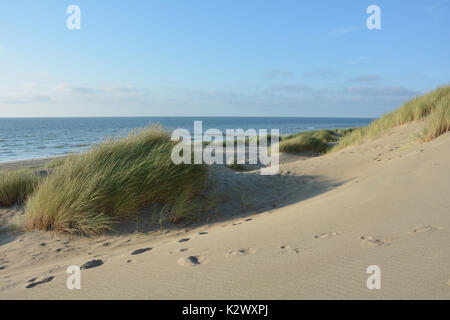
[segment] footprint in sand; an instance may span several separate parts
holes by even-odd
[[[136,255],[144,253],[153,249],[150,247],[147,248],[143,248],[135,250],[130,254],[132,255]]]
[[[361,245],[364,247],[368,247],[370,248],[382,246],[386,246],[390,244],[390,243],[388,240],[382,239],[376,237],[366,236],[362,236],[360,237],[361,241]]]
[[[104,264],[104,262],[102,260],[94,259],[95,260],[91,260],[83,264],[80,269],[89,269],[97,267]]]
[[[205,257],[201,256],[191,256],[187,257],[183,257],[179,259],[177,261],[179,265],[184,266],[192,267],[200,265],[206,262],[207,261]]]
[[[52,281],[55,277],[51,276],[43,278],[41,280],[37,280],[36,278],[29,280],[29,284],[25,287],[28,288],[32,288],[38,285]]]
[[[281,245],[280,248],[284,251],[282,252],[290,255],[293,255],[301,253],[301,251],[297,248],[292,248],[288,245]]]
[[[331,238],[340,234],[339,232],[327,232],[325,233],[319,234],[314,236],[314,238],[319,239],[326,239]]]
[[[2,270],[6,268],[6,266],[0,266],[0,270]]]
[[[439,230],[441,228],[429,225],[427,226],[417,227],[410,231],[409,233],[411,234],[427,232]]]
[[[178,250],[181,252],[186,252],[190,250],[189,248],[182,248]]]
[[[181,242],[186,242],[190,240],[190,238],[183,238],[178,241],[178,242],[183,243]]]
[[[233,256],[243,256],[251,254],[253,254],[257,251],[255,249],[251,248],[245,248],[243,249],[233,250],[228,252],[228,255]]]
[[[208,234],[208,232],[199,232],[199,235],[204,235]]]

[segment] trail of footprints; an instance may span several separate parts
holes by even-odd
[[[281,245],[280,248],[283,252],[284,253],[291,255],[295,255],[301,253],[300,249],[296,248],[291,248],[290,245]]]
[[[179,258],[177,262],[180,266],[191,267],[195,267],[207,263],[208,259],[204,256],[200,255],[193,255]],[[390,245],[390,240],[371,236],[360,236],[361,246],[371,248]],[[53,276],[46,276],[48,277],[34,278],[29,280],[25,288],[30,288],[53,281],[56,278]],[[237,257],[250,255],[256,253],[256,250],[252,248],[240,248],[242,249],[232,250],[227,253],[229,257]],[[443,228],[430,225],[412,228],[409,232],[409,234],[416,234],[440,230]],[[104,264],[104,261],[99,259],[93,259],[83,264],[80,269],[86,270],[98,267]],[[280,248],[282,253],[290,255],[296,255],[301,253],[304,251],[297,248],[293,248],[289,245],[281,245]],[[340,232],[327,232],[314,235],[314,239],[331,239],[341,234]],[[152,247],[147,247],[134,250],[129,254],[134,255],[142,254],[152,250]],[[190,238],[182,238],[177,242],[182,243],[190,241]],[[179,249],[179,252],[186,252],[190,250],[189,248],[185,247]],[[0,265],[0,271],[6,268],[6,265]],[[199,235],[205,235],[209,232],[199,232]],[[133,260],[127,260],[127,263],[131,262]],[[245,221],[249,221],[252,219],[248,219]]]

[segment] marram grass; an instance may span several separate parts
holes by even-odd
[[[21,204],[32,194],[39,182],[41,178],[31,170],[22,169],[20,170],[6,170],[0,171],[0,206],[10,206],[17,203]]]
[[[384,134],[391,128],[415,121],[422,120],[426,120],[427,124],[421,136],[422,140],[429,141],[450,130],[449,120],[450,98],[450,86],[445,86],[437,89],[420,97],[416,97],[406,102],[399,108],[388,114],[384,115],[380,118],[374,121],[368,126],[357,129],[339,141],[339,144],[334,147],[331,151],[338,151],[352,145],[357,145],[369,140],[376,138]]]
[[[442,99],[437,103],[436,108],[430,117],[429,121],[423,131],[419,136],[423,141],[430,141],[449,131],[450,131],[450,94],[446,99]]]
[[[159,126],[152,127],[133,131],[125,138],[111,139],[93,147],[87,152],[66,158],[40,185],[27,202],[25,208],[26,226],[28,230],[36,229],[85,234],[96,234],[113,229],[114,224],[122,219],[135,215],[145,206],[158,205],[172,223],[185,218],[192,218],[199,213],[201,201],[198,200],[205,188],[208,174],[206,165],[174,165],[171,160],[171,151],[174,145],[170,140],[170,136]]]
[[[307,131],[289,135],[282,137],[279,147],[280,152],[293,153],[309,152],[324,153],[329,150],[331,143],[336,142],[348,133],[352,132],[353,128],[349,129],[320,130]]]

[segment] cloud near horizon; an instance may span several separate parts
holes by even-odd
[[[161,88],[157,89],[141,88],[129,85],[119,85],[99,87],[92,87],[68,84],[59,84],[52,87],[42,88],[33,87],[13,93],[0,93],[0,117],[23,116],[309,116],[376,117],[383,113],[396,108],[404,101],[422,93],[416,90],[398,86],[370,86],[366,85],[318,88],[301,84],[283,84],[271,85],[259,90],[248,91],[224,90],[197,90],[181,88]],[[211,115],[211,110],[221,110]],[[61,112],[64,105],[65,114]],[[107,113],[99,111],[107,109]]]

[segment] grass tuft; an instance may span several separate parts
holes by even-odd
[[[293,153],[299,153],[307,151],[311,151],[319,153],[325,152],[328,148],[328,144],[321,140],[310,135],[303,134],[296,136],[289,139],[284,139],[280,142],[279,149],[280,152]]]
[[[175,165],[171,160],[171,151],[174,145],[168,133],[159,126],[132,131],[127,137],[108,140],[93,147],[85,153],[67,157],[38,188],[26,204],[25,213],[27,229],[54,230],[64,232],[86,234],[96,234],[113,229],[114,224],[123,219],[137,214],[143,207],[156,205],[161,207],[170,222],[175,222],[187,218],[193,218],[199,211],[200,201],[195,201],[204,190],[207,180],[208,174],[206,165]]]
[[[446,132],[449,130],[450,86],[445,86],[437,89],[420,97],[416,97],[406,102],[399,108],[388,114],[384,115],[380,118],[374,121],[370,125],[355,130],[350,134],[341,139],[338,145],[333,148],[333,151],[338,151],[352,145],[357,145],[369,140],[376,138],[386,133],[388,129],[408,123],[429,118],[429,120],[422,136],[423,141],[429,141]]]
[[[279,147],[280,152],[293,153],[310,152],[323,153],[329,150],[331,144],[336,142],[344,136],[355,130],[352,128],[349,129],[320,130],[307,131],[289,135],[282,137]]]
[[[450,97],[447,99],[442,99],[438,102],[435,110],[430,117],[429,121],[424,129],[423,133],[419,136],[423,142],[427,142],[432,140],[449,131],[450,131]]]
[[[22,169],[18,170],[5,170],[0,172],[0,206],[10,206],[17,203],[20,204],[24,203],[26,200],[33,192],[41,179],[38,175],[37,175],[31,170]]]

